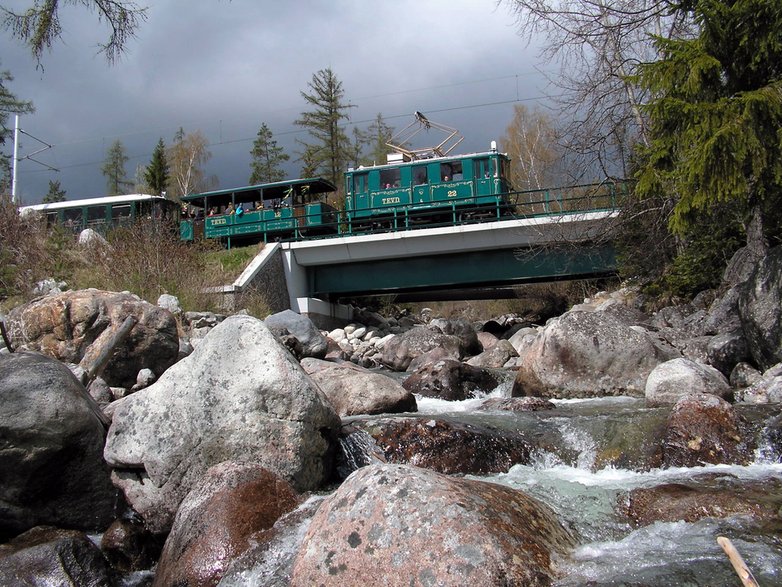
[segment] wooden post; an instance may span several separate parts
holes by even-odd
[[[759,586],[740,554],[728,538],[720,536],[717,539],[718,544],[722,547],[729,559],[744,587],[759,587]]]
[[[1,335],[5,345],[9,352],[9,353],[13,353],[14,349],[11,344],[10,340],[8,336],[4,320],[0,320],[0,335]]]
[[[114,334],[102,345],[96,358],[88,365],[81,365],[85,370],[88,379],[85,383],[86,388],[93,380],[99,376],[111,358],[116,347],[122,343],[137,322],[136,318],[132,316],[128,316]]]

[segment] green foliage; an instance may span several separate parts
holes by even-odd
[[[144,176],[145,183],[153,195],[161,195],[166,191],[169,180],[169,166],[167,162],[165,142],[160,138],[153,152],[151,160],[145,171]]]
[[[146,19],[146,8],[140,8],[133,2],[123,2],[119,0],[68,0],[64,1],[46,0],[35,0],[30,7],[19,13],[0,6],[2,17],[0,24],[14,36],[28,45],[39,64],[44,49],[51,48],[54,41],[60,37],[62,30],[60,22],[60,10],[63,5],[79,5],[97,13],[100,21],[107,22],[111,31],[107,42],[101,45],[101,49],[110,63],[121,54],[128,39],[133,37],[140,22]]]
[[[60,180],[49,180],[48,190],[47,194],[43,197],[42,203],[50,203],[61,202],[66,200],[66,192],[61,187]]]
[[[701,291],[719,286],[725,267],[732,256],[740,247],[744,238],[743,229],[738,216],[730,209],[735,206],[723,205],[703,219],[700,223],[692,225],[688,232],[686,242],[661,281],[666,293],[679,297],[690,298]]]
[[[106,158],[101,168],[102,174],[107,178],[107,195],[119,195],[127,193],[126,187],[133,184],[126,179],[125,165],[128,160],[124,145],[120,140],[116,140],[111,145],[107,151]]]
[[[647,162],[638,173],[640,194],[673,193],[678,199],[671,218],[671,227],[681,236],[716,204],[733,201],[745,203],[758,220],[763,209],[777,208],[782,192],[782,7],[777,0],[698,0],[689,4],[701,31],[695,37],[671,40],[657,37],[656,43],[662,57],[659,61],[640,66],[638,80],[654,96],[645,109],[650,118],[650,145],[644,154]]]
[[[285,179],[285,173],[281,167],[282,162],[289,161],[289,157],[273,138],[273,133],[264,122],[258,132],[251,151],[251,175],[248,182],[252,185],[281,181]]]
[[[375,118],[365,131],[354,127],[352,163],[357,167],[361,165],[381,165],[387,163],[387,155],[393,151],[387,144],[393,137],[394,133],[394,128],[386,123],[381,113],[378,113]],[[364,149],[369,149],[366,153]]]
[[[9,71],[0,71],[0,144],[4,144],[9,139],[13,129],[9,127],[9,114],[23,114],[35,112],[32,102],[20,100],[9,90],[8,83],[13,81],[13,77]]]
[[[351,105],[344,103],[344,89],[331,68],[316,72],[308,84],[311,93],[301,92],[302,97],[312,109],[302,113],[294,123],[307,129],[311,142],[301,141],[304,149],[300,156],[303,163],[302,176],[307,177],[322,174],[335,185],[341,185],[341,176],[347,165],[352,151],[350,141],[340,123],[348,118],[348,109]]]

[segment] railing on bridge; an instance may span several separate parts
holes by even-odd
[[[475,224],[492,220],[507,220],[588,212],[617,210],[628,189],[627,182],[607,181],[595,184],[585,184],[555,188],[516,191],[489,197],[481,196],[482,206],[473,207],[474,197],[455,199],[448,202],[449,206],[444,207],[438,202],[438,207],[397,208],[389,210],[387,214],[371,220],[359,215],[361,221],[353,220],[347,212],[340,211],[335,222],[324,225],[331,233],[319,235],[303,234],[297,229],[294,240],[318,238],[327,238],[335,236],[349,236],[408,230]],[[353,212],[364,212],[370,209],[360,209]]]
[[[295,210],[286,208],[285,222],[273,228],[262,228],[268,223],[242,223],[239,230],[232,230],[234,219],[225,215],[226,235],[230,246],[231,238],[256,238],[300,241],[431,228],[468,225],[491,221],[521,219],[546,216],[617,210],[629,188],[626,182],[605,181],[598,184],[584,184],[551,189],[524,190],[494,195],[484,195],[421,203],[399,207],[355,209],[348,211],[336,211],[326,205],[301,207]],[[194,233],[198,228],[193,223]]]

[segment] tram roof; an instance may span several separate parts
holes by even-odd
[[[353,174],[380,168],[391,168],[421,165],[440,162],[444,163],[467,159],[472,159],[480,157],[497,156],[508,158],[508,154],[495,150],[461,154],[450,154],[443,156],[419,157],[419,158],[396,161],[373,165],[364,165],[354,168],[350,168],[347,173]]]
[[[109,196],[81,199],[31,205],[21,207],[19,211],[33,210],[40,211],[55,210],[85,206],[92,206],[114,204],[119,204],[127,202],[144,201],[167,201],[166,197],[147,194],[128,194],[124,195]]]
[[[265,199],[276,198],[284,198],[288,190],[293,186],[308,187],[310,193],[317,193],[332,192],[337,190],[336,186],[326,179],[320,178],[306,178],[240,187],[193,194],[182,197],[183,201],[196,204],[205,198],[217,200],[225,199],[230,200],[229,196],[236,194],[252,194],[253,200],[260,200],[262,193]]]

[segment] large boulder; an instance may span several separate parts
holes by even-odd
[[[548,507],[521,492],[495,484],[449,477],[409,466],[375,465],[359,470],[343,483],[335,493],[324,501],[312,521],[294,564],[291,581],[293,585],[353,586],[378,585],[475,585],[488,586],[524,585],[529,587],[551,585],[555,577],[553,557],[570,549],[575,541]]]
[[[503,381],[502,377],[495,372],[450,359],[445,359],[425,365],[410,375],[402,384],[404,388],[410,392],[427,397],[432,397],[452,401],[459,401],[475,397],[479,394],[484,394],[493,390]]]
[[[669,467],[692,467],[707,464],[735,464],[746,465],[752,461],[755,447],[754,438],[746,424],[729,403],[715,395],[707,394],[697,394],[682,398],[673,407],[669,417],[663,441],[663,465]]]
[[[300,364],[318,385],[330,402],[339,416],[349,416],[361,414],[372,414],[410,412],[418,411],[415,396],[395,380],[385,375],[362,368],[351,363],[334,363],[306,357]]]
[[[114,335],[128,316],[137,321],[105,367],[102,377],[111,386],[130,388],[135,382],[137,374],[142,368],[150,368],[158,377],[177,360],[179,352],[179,338],[175,318],[170,312],[144,301],[132,294],[89,289],[66,292],[41,298],[13,309],[5,319],[12,344],[16,349],[38,351],[67,363],[89,362],[99,352],[104,342]]]
[[[111,477],[155,532],[166,532],[181,501],[211,466],[227,460],[259,464],[291,482],[300,491],[318,488],[330,476],[333,439],[341,422],[322,393],[291,355],[260,320],[236,314],[211,330],[191,355],[176,364],[151,386],[117,402],[105,449],[105,458],[115,469]]]
[[[299,504],[299,496],[289,483],[259,466],[226,462],[212,467],[200,484],[190,492],[181,504],[158,565],[154,585],[216,585],[232,561],[254,544],[254,534],[270,529],[280,516],[294,509]]]
[[[534,396],[568,398],[614,395],[643,395],[647,376],[657,364],[679,356],[677,351],[658,342],[643,328],[626,322],[619,318],[617,313],[592,311],[570,311],[548,323],[532,344],[520,353],[519,368],[512,395],[517,396],[530,395]]]
[[[482,475],[505,472],[516,464],[529,464],[532,450],[528,440],[517,432],[482,425],[465,423],[443,417],[387,417],[363,421],[357,420],[343,427],[341,442],[343,450],[349,458],[340,472],[345,477],[356,468],[374,462],[380,461],[401,464],[411,464],[446,474],[469,474]]]
[[[396,371],[405,371],[415,358],[439,347],[443,347],[451,356],[462,357],[461,346],[461,341],[457,336],[444,334],[438,330],[434,330],[426,327],[415,327],[390,339],[383,347],[382,362],[389,368]]]
[[[487,368],[501,368],[512,358],[520,356],[514,346],[508,341],[503,339],[498,341],[492,347],[477,355],[472,357],[465,362],[470,366]]]
[[[328,342],[326,338],[308,318],[288,309],[278,313],[268,316],[264,321],[267,327],[277,336],[292,335],[301,344],[301,357],[307,357],[324,358],[328,350]]]
[[[739,304],[739,314],[749,350],[755,362],[763,371],[782,360],[782,246],[773,249],[757,263],[755,271],[742,289]]]
[[[727,377],[729,377],[734,368],[740,363],[746,362],[751,359],[747,345],[746,338],[741,330],[734,331],[720,334],[713,337],[709,340],[707,348],[707,359],[708,363],[717,369]]]
[[[55,525],[89,531],[103,530],[112,522],[120,496],[110,481],[110,471],[102,456],[106,432],[100,411],[84,387],[64,364],[37,353],[22,352],[0,356],[0,500],[0,541],[38,525]]]
[[[677,358],[657,365],[648,376],[645,388],[645,396],[648,402],[653,405],[659,405],[668,403],[673,404],[683,397],[691,395],[707,393],[727,398],[731,392],[730,384],[725,376],[714,367],[683,358]]]
[[[644,526],[659,522],[676,522],[681,520],[692,523],[704,518],[725,518],[735,516],[745,516],[753,518],[753,522],[757,524],[767,523],[777,525],[779,520],[779,510],[782,505],[782,483],[779,479],[771,478],[750,482],[744,480],[740,482],[730,475],[718,476],[713,480],[705,479],[698,484],[670,483],[650,487],[634,488],[620,503],[635,524]]]
[[[42,526],[31,529],[8,543],[0,545],[0,585],[41,587],[48,586],[110,587],[115,584],[116,578],[96,545],[82,532]]]
[[[460,347],[462,356],[473,356],[479,354],[484,350],[474,327],[469,321],[462,319],[456,319],[448,320],[441,318],[437,318],[430,321],[429,327],[438,329],[445,334],[457,336],[460,341]]]

